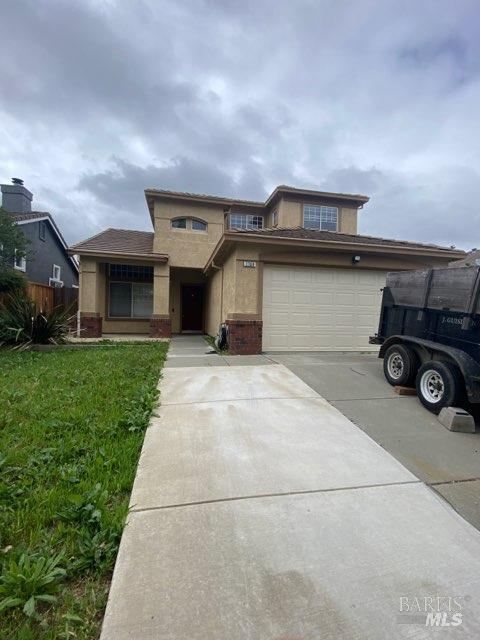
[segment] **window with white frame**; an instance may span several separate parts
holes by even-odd
[[[61,277],[61,267],[58,265],[54,264],[53,266],[52,275],[52,279],[55,280],[60,281]]]
[[[175,229],[186,229],[187,227],[187,219],[185,218],[179,218],[171,220],[171,227]]]
[[[248,214],[242,214],[235,213],[231,214],[230,213],[229,226],[230,229],[250,229],[254,230],[263,228],[263,216],[252,215]]]
[[[272,227],[276,227],[278,223],[278,212],[276,209],[272,212],[271,217],[272,223]]]
[[[153,312],[153,283],[135,282],[110,282],[109,287],[109,316],[113,318],[149,318]]]
[[[190,218],[176,218],[171,220],[171,228],[176,229],[186,230],[201,231],[206,231],[208,226],[206,222],[200,219]]]
[[[20,254],[15,249],[14,268],[24,272],[26,271],[26,260],[25,256]]]
[[[192,218],[191,223],[192,230],[197,231],[206,231],[207,229],[207,223],[202,220],[198,219],[193,219]]]
[[[303,212],[303,226],[307,229],[321,230],[338,231],[338,208],[330,206],[304,205]]]

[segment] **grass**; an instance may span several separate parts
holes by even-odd
[[[216,353],[223,356],[228,355],[228,348],[221,349],[217,348],[216,344],[215,343],[215,337],[209,336],[211,335],[207,335],[203,337],[209,346],[210,346],[214,349]]]
[[[98,637],[112,572],[145,429],[157,397],[156,386],[168,346],[164,343],[143,343],[43,352],[24,352],[0,351],[0,625],[2,638],[20,640],[51,640],[61,638],[88,640]]]

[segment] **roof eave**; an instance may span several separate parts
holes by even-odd
[[[77,255],[91,257],[123,259],[132,259],[153,262],[159,262],[166,263],[170,257],[166,254],[147,254],[132,252],[123,252],[103,251],[95,249],[83,249],[78,247],[72,246],[69,250],[70,255]]]
[[[283,193],[302,196],[312,196],[328,198],[336,200],[340,200],[357,203],[362,206],[367,203],[370,199],[368,196],[357,194],[347,194],[331,192],[327,192],[305,189],[301,189],[285,186],[280,186],[275,188],[266,201],[264,206],[266,207],[270,205],[273,200],[278,196]]]
[[[264,236],[259,234],[239,233],[232,233],[226,232],[220,239],[205,266],[204,271],[208,270],[215,261],[224,243],[241,242],[289,246],[320,248],[348,251],[367,251],[371,253],[384,253],[397,255],[402,254],[443,258],[450,260],[457,257],[465,257],[465,252],[460,250],[444,249],[433,247],[419,247],[400,245],[371,244],[342,241],[283,237]]]

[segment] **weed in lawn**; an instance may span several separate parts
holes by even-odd
[[[94,534],[88,529],[82,529],[79,533],[75,558],[72,562],[72,569],[77,572],[83,572],[89,570],[93,572],[97,575],[101,575],[113,568],[113,564],[117,553],[121,535],[121,527],[115,529],[102,529]]]
[[[158,390],[142,389],[138,399],[131,401],[130,405],[126,410],[124,417],[119,421],[118,426],[132,433],[140,433],[144,431],[148,425],[151,413],[156,403],[158,396]]]
[[[102,517],[105,511],[108,498],[108,492],[102,488],[101,484],[97,483],[92,490],[85,494],[81,495],[77,494],[68,496],[68,503],[61,511],[56,514],[61,520],[71,523],[88,526],[91,529],[96,530],[100,529]]]
[[[0,603],[0,613],[10,608],[23,607],[23,612],[26,616],[38,618],[37,607],[38,603],[54,603],[57,599],[55,594],[58,590],[59,583],[66,575],[65,569],[60,566],[64,554],[48,557],[41,555],[30,555],[23,553],[18,560],[12,559],[6,563],[0,576],[0,595],[2,599]]]

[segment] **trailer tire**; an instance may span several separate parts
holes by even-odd
[[[419,363],[417,355],[412,349],[407,346],[398,343],[390,346],[385,353],[383,361],[383,369],[386,380],[393,386],[413,386],[416,374],[419,367]]]
[[[454,365],[448,362],[436,361],[427,361],[419,368],[416,378],[416,388],[418,397],[423,406],[435,414],[438,414],[443,407],[455,406],[460,396],[462,388],[462,375],[459,369]]]

